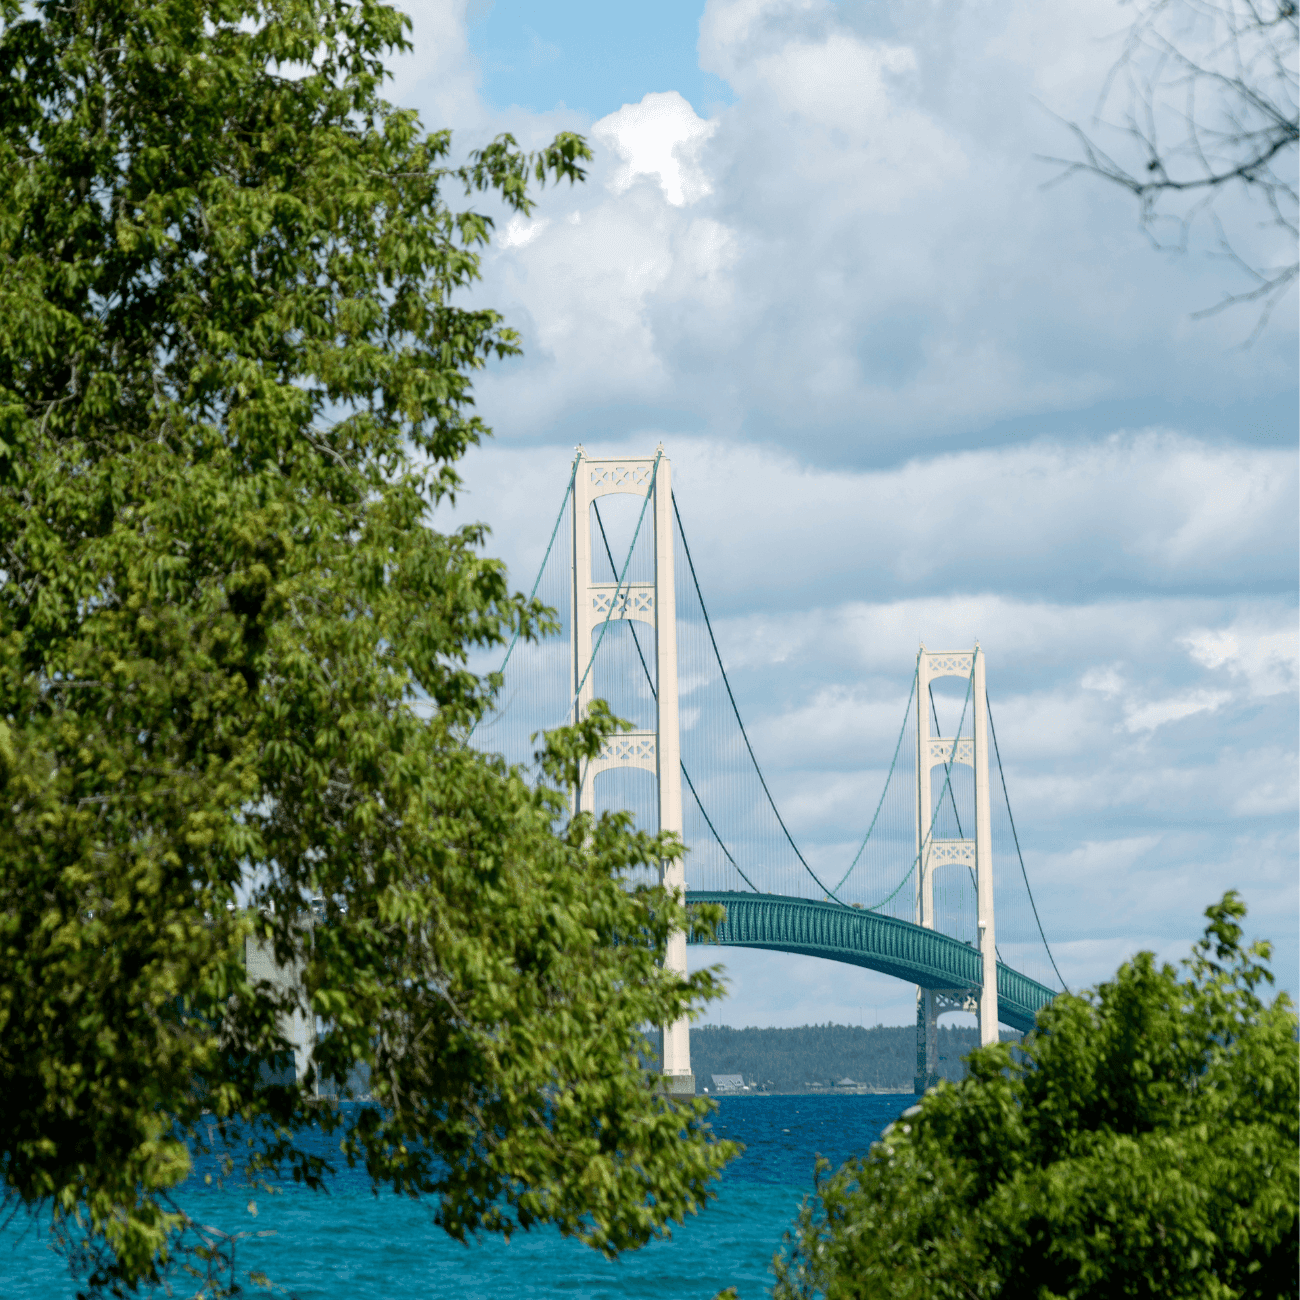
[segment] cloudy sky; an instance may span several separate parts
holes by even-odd
[[[1249,348],[1250,311],[1191,316],[1244,284],[1199,234],[1185,256],[1152,250],[1126,194],[1080,177],[1049,186],[1072,143],[1061,119],[1088,122],[1129,11],[1108,1],[830,4],[829,0],[673,0],[650,7],[512,0],[412,3],[414,53],[398,62],[391,94],[468,149],[504,129],[534,147],[564,128],[583,132],[597,153],[586,185],[546,191],[532,220],[501,218],[478,297],[519,328],[527,354],[482,375],[477,400],[496,437],[467,463],[468,512],[488,522],[519,586],[531,583],[578,442],[594,454],[646,454],[663,441],[722,647],[762,758],[798,835],[817,836],[817,789],[867,787],[893,737],[886,715],[905,698],[918,640],[946,648],[981,641],[1029,871],[1060,967],[1072,985],[1096,982],[1143,946],[1173,960],[1187,952],[1207,903],[1231,886],[1248,899],[1251,932],[1275,939],[1280,985],[1297,991],[1297,338],[1294,294]],[[728,953],[732,995],[708,1017],[732,1025],[912,1020],[913,990],[888,978],[792,956]],[[1246,251],[1273,254],[1257,210],[1228,203],[1223,220]]]

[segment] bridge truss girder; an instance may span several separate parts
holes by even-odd
[[[713,939],[714,944],[794,953],[847,963],[875,971],[951,996],[952,990],[982,990],[982,955],[973,947],[938,931],[895,918],[839,904],[779,895],[716,891],[687,891],[687,904],[720,903],[726,910],[726,918]],[[1037,1012],[1055,997],[1052,990],[1003,964],[997,963],[997,1020],[1023,1033],[1032,1029]],[[691,934],[688,943],[706,942]]]

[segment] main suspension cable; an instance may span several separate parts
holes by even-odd
[[[707,611],[676,501],[673,493],[672,505],[684,551],[709,638],[717,661],[725,688],[745,744],[765,795],[780,827],[801,865],[827,897],[833,899],[842,906],[846,906],[829,887],[823,883],[805,860],[780,814],[755,755],[737,705],[720,653]]]
[[[986,708],[988,712],[990,729],[993,739],[1004,797],[1022,874],[1038,929],[1053,968],[1062,985],[1063,990],[1068,993],[1069,989],[1058,968],[1044,932],[1029,882],[1012,813],[994,725],[990,702],[986,691]]]
[[[575,456],[569,481],[545,552],[529,597],[530,605],[535,598],[558,533],[567,506],[574,487],[580,456]],[[520,636],[520,627],[516,626],[498,673],[503,676]],[[466,736],[466,744],[482,719],[482,714],[474,722]]]
[[[899,756],[919,676],[915,672],[898,739],[882,793],[871,822],[861,845],[850,866],[836,886],[836,890],[841,888],[858,863],[876,826]]]

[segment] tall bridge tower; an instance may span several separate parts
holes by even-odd
[[[944,1011],[971,1010],[978,1014],[981,1046],[998,1041],[997,958],[996,954],[988,754],[988,715],[984,657],[977,642],[971,651],[935,652],[920,646],[917,675],[917,712],[916,923],[935,929],[934,888],[935,873],[941,870],[973,871],[976,880],[978,945],[983,982],[979,988],[947,989],[917,988],[917,1058],[915,1090],[918,1095],[938,1081],[937,1019]],[[935,839],[934,768],[947,770],[956,763],[974,768],[974,838]],[[973,697],[973,734],[969,737],[944,738],[932,735],[930,723],[930,682],[947,675],[969,680]],[[939,799],[945,794],[941,779]]]
[[[654,632],[656,723],[654,730],[625,732],[610,738],[586,770],[576,796],[576,810],[593,810],[595,777],[614,768],[641,768],[656,774],[659,830],[683,834],[676,622],[670,464],[660,444],[654,457],[643,459],[590,459],[579,445],[573,495],[573,637],[571,658],[575,719],[584,715],[592,702],[594,687],[590,664],[605,622],[633,619],[647,624]],[[654,574],[648,582],[593,582],[592,503],[601,496],[618,493],[652,497],[648,504],[653,530]],[[669,1093],[695,1095],[695,1080],[690,1068],[689,1021],[685,1018],[662,1028],[662,1068]],[[684,976],[687,970],[685,932],[669,936],[665,967]],[[661,883],[685,899],[685,864],[679,859],[660,865]]]

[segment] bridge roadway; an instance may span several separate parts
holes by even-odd
[[[727,916],[711,943],[802,954],[856,965],[933,989],[978,989],[982,983],[980,954],[973,946],[938,932],[885,915],[838,904],[779,895],[743,892],[687,891],[687,906],[701,903],[722,904]],[[1055,997],[1051,989],[999,962],[997,968],[999,1021],[1025,1033],[1033,1028],[1036,1013]],[[708,942],[688,934],[688,943]]]

